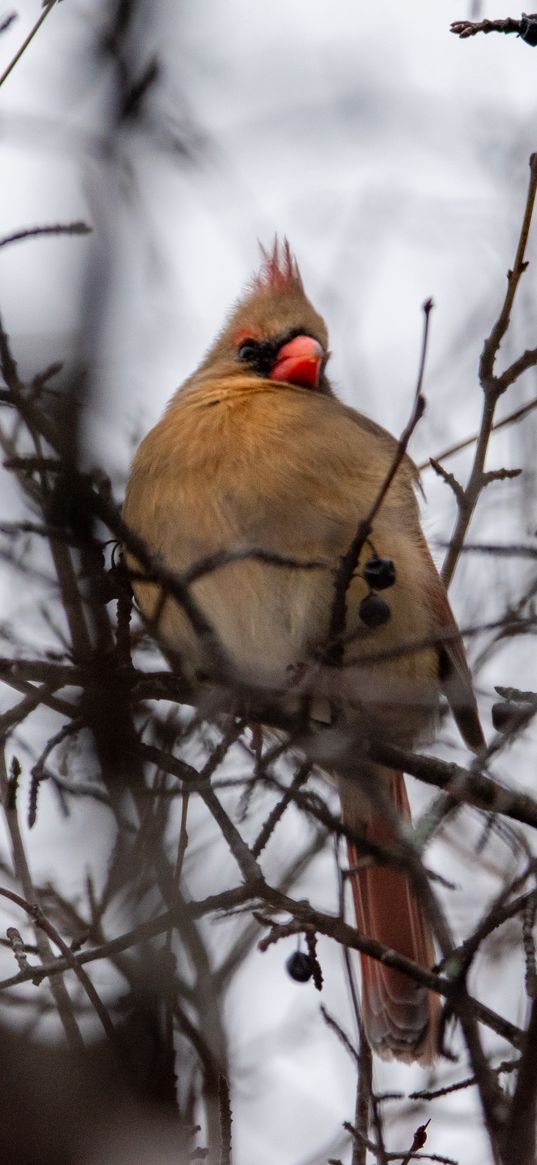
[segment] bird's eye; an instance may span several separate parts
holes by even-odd
[[[247,340],[241,344],[238,350],[239,359],[243,361],[248,362],[252,360],[257,356],[258,346],[256,342],[252,340]]]

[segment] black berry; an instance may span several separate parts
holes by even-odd
[[[286,968],[291,978],[298,982],[306,983],[311,977],[313,972],[310,955],[296,950],[289,958],[286,963]]]
[[[383,590],[389,588],[394,584],[396,577],[395,567],[393,561],[387,558],[382,558],[375,556],[366,562],[363,569],[363,576],[368,585],[375,590]]]
[[[383,598],[374,594],[369,594],[361,601],[359,609],[359,617],[366,626],[372,628],[380,626],[384,624],[389,620],[391,613],[388,605]]]

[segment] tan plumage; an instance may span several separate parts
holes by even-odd
[[[319,561],[326,566],[311,571],[246,560],[225,565],[192,583],[192,593],[222,643],[234,674],[242,684],[279,691],[294,683],[304,664],[314,664],[327,636],[334,589],[334,570],[378,493],[392,459],[396,442],[383,429],[335,399],[325,375],[327,328],[305,296],[296,264],[287,245],[265,256],[261,271],[200,367],[173,398],[164,415],[141,444],[134,461],[124,509],[125,521],[166,565],[179,574],[213,553],[253,547],[306,562]],[[400,746],[412,746],[434,718],[440,686],[445,685],[463,734],[473,748],[483,741],[460,637],[439,648],[434,641],[439,629],[455,626],[446,596],[422,536],[413,486],[416,471],[406,457],[375,520],[372,539],[376,553],[394,560],[398,577],[386,596],[392,614],[387,624],[370,630],[359,620],[358,607],[369,588],[357,573],[347,596],[349,638],[342,671],[314,666],[305,670],[305,686],[341,705],[348,721]],[[434,1042],[433,1005],[429,996],[404,977],[364,958],[364,1019],[373,1045],[381,1054],[430,1060]],[[401,872],[376,866],[353,878],[358,925],[374,937],[431,966],[433,959],[432,940]],[[158,638],[180,659],[191,681],[212,676],[213,660],[176,601],[160,595],[157,583],[135,582],[134,591],[144,615],[157,623]],[[374,818],[361,782],[340,781],[343,815],[350,828],[389,844],[391,831]],[[401,814],[409,815],[402,775],[374,769]],[[390,657],[390,650],[411,642],[427,646]],[[350,843],[350,861],[356,863],[359,843]],[[367,544],[361,554],[361,565],[373,554]],[[376,652],[385,658],[370,662]]]

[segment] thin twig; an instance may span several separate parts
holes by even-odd
[[[450,446],[434,457],[436,458],[429,458],[417,466],[420,473],[444,461],[477,442],[480,434],[476,433],[469,437]],[[530,402],[514,411],[491,426],[491,432],[495,432],[523,418],[537,408],[537,398],[533,398]]]
[[[530,157],[530,176],[525,208],[513,268],[508,274],[505,298],[496,322],[484,344],[480,360],[479,376],[483,394],[483,407],[481,424],[472,467],[467,486],[462,496],[457,498],[458,514],[441,574],[446,589],[451,582],[474,511],[485,483],[485,462],[498,399],[514,378],[514,364],[498,377],[495,373],[495,364],[501,343],[509,326],[512,308],[521,277],[527,267],[525,257],[537,187],[537,153]]]
[[[450,31],[462,39],[467,39],[479,33],[488,34],[494,32],[505,34],[516,34],[532,46],[537,44],[537,30],[535,26],[537,22],[536,16],[524,14],[521,19],[508,18],[498,19],[484,19],[480,21],[456,21],[451,24]]]
[[[19,771],[18,766],[9,780],[6,771],[5,751],[0,749],[0,791],[12,848],[14,871],[24,891],[25,898],[35,909],[39,909],[38,899],[33,883],[19,826],[17,810],[17,786]],[[62,977],[60,976],[51,981],[50,987],[60,1021],[69,1046],[72,1050],[80,1052],[84,1046],[82,1036],[75,1016],[72,1002]],[[41,961],[47,962],[51,958],[52,950],[42,930],[33,918],[36,941]],[[32,979],[35,973],[33,969],[28,977]]]
[[[91,981],[68,945],[43,913],[39,906],[28,901],[13,891],[0,887],[0,896],[8,899],[25,911],[34,922],[36,927],[45,932],[47,936],[60,950],[69,967],[73,971],[87,995],[108,1037],[112,1042],[116,1042],[116,1033],[109,1015]]]
[[[426,1123],[418,1127],[415,1131],[411,1147],[408,1153],[401,1162],[401,1165],[410,1165],[411,1160],[415,1157],[419,1149],[423,1148],[427,1140],[427,1128],[430,1123],[430,1118]]]
[[[311,764],[305,762],[298,769],[289,788],[283,795],[279,802],[275,805],[261,829],[252,847],[252,852],[255,858],[258,858],[267,844],[276,826],[281,819],[288,805],[293,801],[295,792],[299,790],[307,780],[311,772]]]
[[[425,400],[422,394],[422,388],[428,342],[430,314],[434,303],[429,298],[423,306],[424,322],[419,369],[411,416],[398,442],[390,465],[376,497],[364,519],[359,522],[355,535],[346,553],[341,557],[335,581],[334,595],[329,621],[327,655],[332,663],[340,665],[343,658],[343,645],[341,640],[346,624],[346,599],[364,544],[372,531],[375,518],[378,513],[405,456],[410,439],[425,409]]]
[[[15,242],[37,237],[68,235],[86,235],[91,233],[92,229],[89,225],[82,221],[76,221],[66,224],[57,224],[31,228],[23,229],[0,238],[0,248],[11,244]]]
[[[41,26],[55,5],[58,0],[49,0],[45,8],[11,61],[4,71],[0,76],[0,88],[12,71],[35,36]]]

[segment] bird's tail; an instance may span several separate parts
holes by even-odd
[[[361,955],[362,983],[362,1012],[365,1030],[372,1048],[383,1058],[396,1058],[409,1062],[432,1063],[436,1049],[438,1001],[429,991],[401,972],[365,955]],[[394,867],[371,864],[352,874],[351,881],[358,931],[429,969],[434,963],[434,951],[431,933],[405,874]],[[348,780],[340,788],[344,822],[350,829],[387,848],[395,843],[394,828],[382,819],[363,813],[363,799]],[[378,774],[382,779],[391,801],[403,820],[410,820],[410,811],[403,774],[379,769]],[[348,852],[351,869],[357,866],[363,856],[358,842],[348,840]]]

